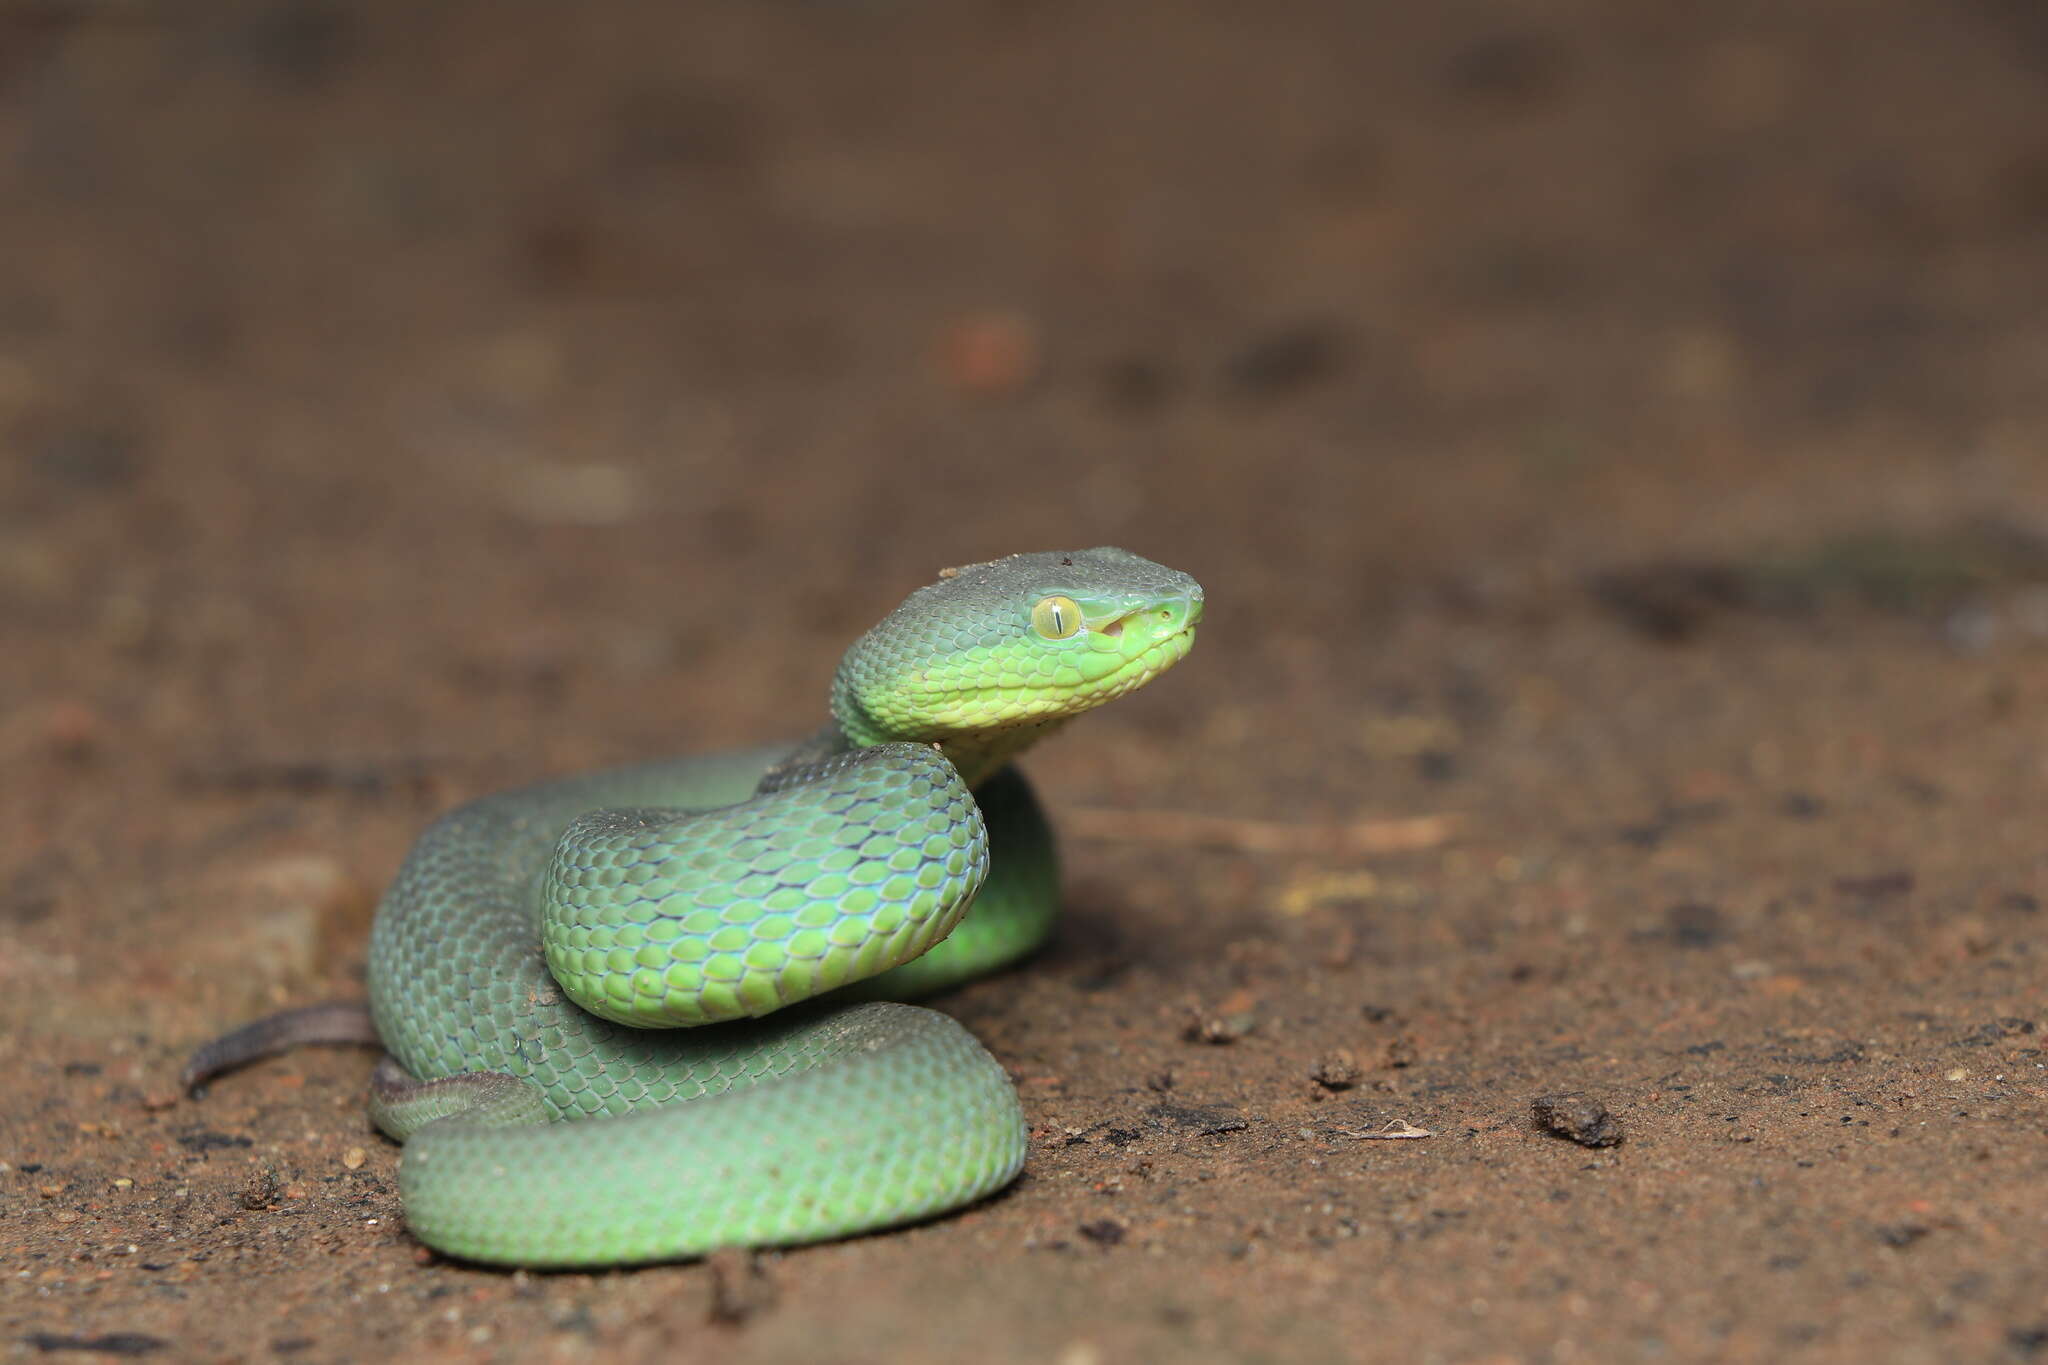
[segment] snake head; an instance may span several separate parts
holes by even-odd
[[[1124,550],[1102,547],[1089,550],[1024,554],[945,571],[939,581],[916,592],[847,651],[834,681],[833,709],[842,729],[856,743],[905,740],[945,743],[1067,719],[1139,688],[1186,656],[1203,613],[1204,591],[1191,577]]]

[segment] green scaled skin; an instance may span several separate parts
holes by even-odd
[[[847,651],[832,685],[830,726],[803,744],[648,764],[499,794],[449,813],[422,836],[381,905],[372,934],[369,985],[377,1027],[391,1054],[373,1082],[372,1116],[406,1147],[399,1178],[410,1226],[431,1247],[475,1261],[536,1266],[612,1265],[693,1256],[721,1246],[793,1244],[888,1226],[958,1208],[1014,1180],[1026,1154],[1022,1110],[1003,1070],[959,1024],[931,1010],[880,1002],[938,991],[1017,959],[1044,941],[1058,904],[1051,831],[1010,757],[1071,717],[1142,685],[1186,655],[1204,604],[1194,580],[1123,550],[1022,555],[952,571],[910,598]]]

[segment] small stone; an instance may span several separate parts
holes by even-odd
[[[1364,1071],[1355,1054],[1347,1048],[1339,1048],[1317,1059],[1310,1071],[1310,1077],[1316,1084],[1333,1091],[1347,1089],[1357,1084],[1363,1077]]]
[[[1232,1043],[1252,1033],[1256,1027],[1256,1015],[1247,1010],[1226,1014],[1195,1013],[1184,1032],[1188,1040],[1213,1045],[1224,1045]]]
[[[1615,1146],[1623,1140],[1622,1125],[1600,1101],[1581,1094],[1558,1094],[1539,1097],[1532,1101],[1531,1114],[1538,1129],[1588,1147],[1599,1148]]]
[[[346,1149],[341,1156],[341,1162],[345,1168],[352,1171],[359,1169],[365,1164],[367,1158],[365,1150],[358,1146],[353,1146]]]
[[[243,1209],[256,1210],[266,1208],[279,1197],[283,1183],[275,1170],[266,1167],[254,1170],[235,1194],[235,1200]]]

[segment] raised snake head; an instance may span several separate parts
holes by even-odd
[[[1000,732],[1045,727],[1101,705],[1144,685],[1187,655],[1203,613],[1204,591],[1191,577],[1119,548],[1101,547],[1087,550],[1022,554],[944,571],[939,581],[917,591],[859,640],[844,656],[833,684],[833,711],[843,731],[856,743],[896,740],[940,742],[951,751],[979,743],[1013,751]]]

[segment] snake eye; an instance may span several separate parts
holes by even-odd
[[[1071,598],[1064,595],[1053,595],[1039,600],[1032,609],[1031,622],[1034,630],[1043,637],[1055,640],[1068,639],[1082,628],[1082,614],[1079,605]]]

